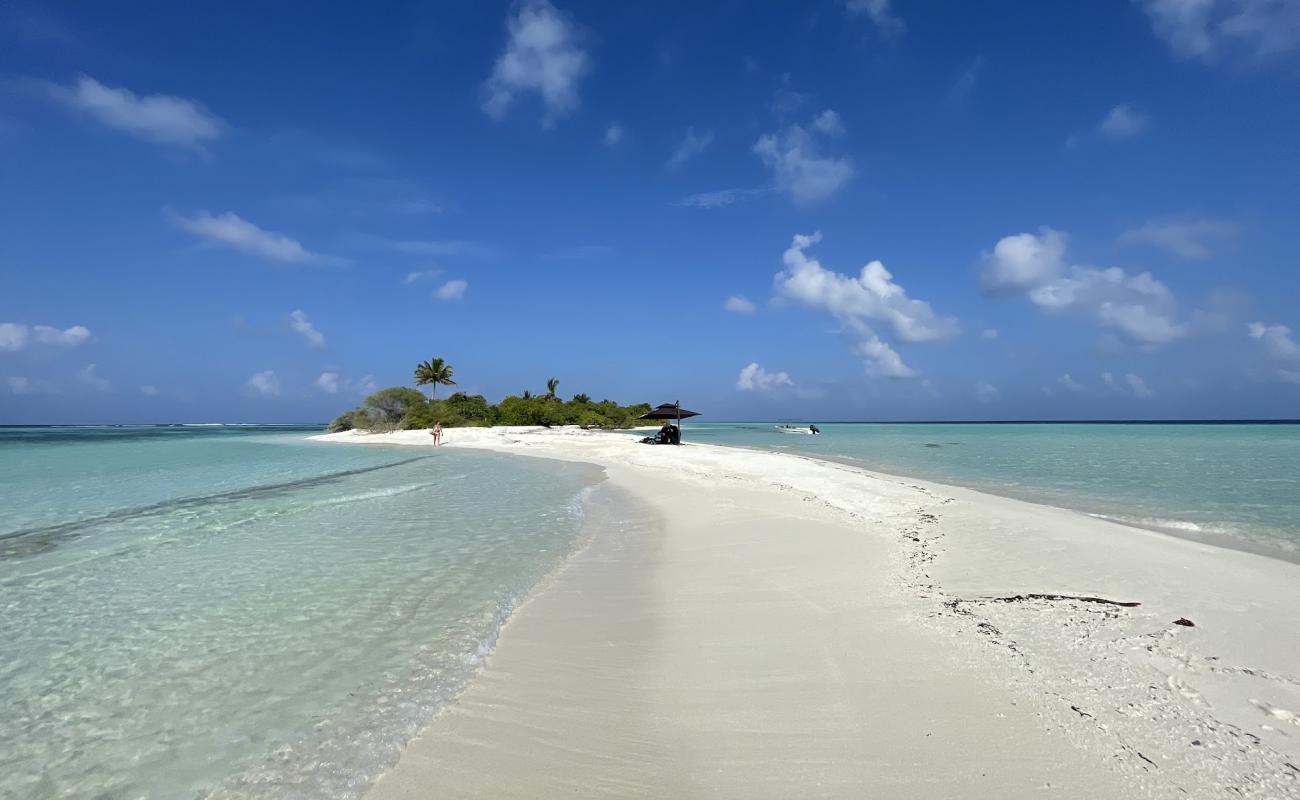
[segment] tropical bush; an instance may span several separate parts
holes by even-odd
[[[558,379],[550,378],[545,394],[535,395],[526,390],[520,394],[507,396],[494,406],[482,395],[470,395],[458,391],[444,399],[426,398],[419,390],[407,387],[389,387],[367,396],[359,408],[339,414],[326,428],[330,432],[351,430],[384,431],[399,429],[426,429],[439,422],[445,427],[508,425],[579,425],[583,427],[612,429],[633,427],[638,416],[651,410],[649,404],[621,405],[611,400],[594,401],[586,394],[577,394],[567,402],[557,395]],[[454,386],[453,369],[441,359],[436,358],[419,364],[414,372],[416,385],[430,385],[434,394],[439,385]]]

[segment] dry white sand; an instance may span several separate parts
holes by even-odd
[[[649,448],[620,435],[580,430],[449,429],[446,444],[598,464],[610,476],[593,511],[594,541],[515,614],[477,680],[407,748],[398,764],[370,791],[370,798],[613,796],[694,797],[1300,797],[1300,565],[1136,529],[1066,511],[795,456],[704,445]],[[316,438],[359,443],[428,446],[427,431],[375,435],[348,433]],[[610,503],[640,509],[629,523],[603,513]],[[1132,608],[1070,596],[1139,603]]]

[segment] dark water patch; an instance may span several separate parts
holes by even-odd
[[[304,489],[333,484],[354,476],[393,468],[432,458],[432,456],[419,456],[386,464],[340,471],[287,482],[260,485],[207,495],[178,498],[148,505],[124,509],[73,521],[0,533],[0,559],[32,556],[51,550],[60,543],[76,538],[86,530],[103,524],[162,516],[179,511],[253,499],[265,499],[287,494]]]

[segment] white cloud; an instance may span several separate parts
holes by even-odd
[[[843,126],[835,112],[828,110],[814,118],[812,125],[808,129],[794,123],[779,132],[762,135],[752,149],[772,172],[775,188],[788,193],[797,204],[809,204],[828,198],[841,188],[855,174],[854,166],[850,158],[822,155],[822,139],[829,138],[826,132],[828,128],[838,135],[843,135]]]
[[[32,335],[34,340],[39,343],[70,347],[78,346],[89,340],[91,334],[89,330],[83,326],[77,325],[61,330],[51,326],[37,325],[32,328]]]
[[[66,347],[75,347],[87,342],[91,336],[90,330],[84,326],[76,325],[63,329],[45,325],[28,326],[24,323],[0,323],[0,352],[15,352],[23,350],[32,343]]]
[[[1126,382],[1134,396],[1140,398],[1149,398],[1154,394],[1141,377],[1132,373],[1128,373],[1125,377]]]
[[[742,369],[739,374],[736,385],[737,389],[748,391],[768,391],[780,387],[793,387],[793,382],[788,374],[784,372],[769,373],[754,361]]]
[[[141,395],[148,397],[154,397],[159,395],[159,391],[158,388],[152,385],[142,385],[139,387]]]
[[[734,295],[728,297],[724,302],[723,306],[725,310],[736,313],[745,314],[751,314],[756,311],[756,307],[754,303],[743,296]]]
[[[713,140],[714,134],[712,130],[707,130],[697,133],[693,127],[688,127],[681,142],[680,142],[667,162],[668,167],[675,168],[704,152]]]
[[[1154,393],[1140,376],[1130,373],[1125,375],[1122,382],[1109,372],[1105,372],[1100,375],[1106,387],[1119,394],[1130,394],[1135,397],[1142,399],[1150,398]]]
[[[974,386],[975,397],[981,402],[986,403],[994,402],[1000,398],[1000,391],[994,386],[986,381],[977,381]]]
[[[403,280],[403,285],[411,285],[420,281],[436,277],[442,273],[442,269],[428,269],[430,270],[412,271],[407,273]]]
[[[321,373],[313,384],[321,391],[332,395],[338,393],[340,377],[339,372],[327,371]]]
[[[539,94],[545,109],[542,121],[543,127],[552,127],[558,119],[572,112],[579,106],[578,82],[589,69],[589,57],[579,44],[579,32],[569,19],[546,0],[526,0],[506,22],[509,40],[485,86],[484,112],[495,119],[503,119],[518,96],[529,92]]]
[[[1284,53],[1300,45],[1300,5],[1290,0],[1139,0],[1151,19],[1155,31],[1180,58],[1195,58],[1211,63],[1226,55],[1239,52],[1253,58],[1264,58]]]
[[[889,37],[902,34],[906,29],[905,23],[892,12],[891,5],[891,0],[845,0],[845,5],[850,14],[867,16],[883,36]]]
[[[1101,326],[1115,331],[1130,341],[1145,346],[1165,344],[1189,333],[1188,326],[1176,321],[1177,303],[1169,288],[1146,272],[1133,275],[1118,267],[1102,269],[1084,266],[1065,266],[1065,235],[1044,226],[1038,235],[1026,233],[1005,237],[997,243],[991,256],[986,254],[982,282],[986,291],[993,294],[1022,293],[1046,313],[1089,315]]]
[[[29,341],[30,333],[28,326],[21,323],[0,323],[0,351],[16,352],[25,349]]]
[[[354,387],[358,394],[364,396],[374,393],[378,388],[378,384],[373,375],[368,374],[363,376],[355,383]]]
[[[1065,234],[1045,226],[1040,228],[1040,234],[1023,233],[1004,237],[997,242],[992,252],[985,254],[981,281],[985,291],[991,294],[1016,293],[1044,284],[1055,278],[1063,271],[1066,242]]]
[[[1086,387],[1074,379],[1069,373],[1064,373],[1058,380],[1059,384],[1071,392],[1080,392],[1085,391]]]
[[[1300,345],[1295,342],[1290,328],[1284,325],[1278,324],[1271,325],[1260,322],[1252,322],[1247,327],[1247,331],[1250,337],[1261,342],[1268,354],[1275,358],[1286,360],[1300,360]]]
[[[884,341],[874,335],[858,343],[855,351],[864,358],[864,370],[869,377],[901,378],[913,378],[919,373],[904,363],[900,355]]]
[[[837,138],[845,134],[846,130],[840,117],[834,110],[828,109],[823,111],[814,117],[812,123],[812,128],[817,131],[828,136]]]
[[[465,280],[457,279],[446,281],[435,293],[435,297],[440,300],[459,300],[463,298],[468,285]]]
[[[932,342],[950,339],[959,334],[960,324],[954,317],[937,316],[927,302],[910,298],[880,261],[872,261],[865,265],[857,276],[844,275],[825,269],[818,260],[807,257],[806,250],[821,240],[821,234],[797,235],[782,257],[786,268],[775,276],[777,295],[811,307],[826,311],[845,324],[862,331],[869,321],[887,324],[897,337],[908,342]]]
[[[97,374],[97,365],[92,363],[88,365],[79,372],[79,376],[83,382],[100,392],[107,392],[112,390],[112,383]]]
[[[289,314],[289,324],[291,329],[302,337],[309,347],[313,349],[323,349],[325,345],[325,336],[317,330],[302,310],[295,310]]]
[[[108,87],[83,74],[73,86],[52,85],[51,90],[57,100],[94,118],[100,123],[146,140],[184,147],[203,152],[203,143],[219,139],[224,127],[222,121],[194,101],[167,95],[138,96],[125,88]]]
[[[1122,243],[1153,245],[1183,259],[1200,260],[1211,258],[1218,247],[1240,234],[1241,226],[1231,221],[1212,219],[1168,219],[1148,221],[1138,228],[1125,232],[1121,237]]]
[[[994,340],[998,339],[1000,335],[998,330],[994,328],[983,329],[982,337],[987,340]]]
[[[280,384],[278,378],[273,370],[266,370],[254,374],[246,381],[245,386],[249,389],[259,394],[267,396],[278,396],[280,393]]]
[[[31,393],[32,389],[32,385],[28,378],[20,376],[12,376],[6,378],[6,382],[12,394],[19,395],[25,395]]]
[[[758,188],[736,188],[693,194],[679,200],[674,204],[680,207],[692,207],[706,209],[711,209],[730,205],[736,202],[756,197],[774,190],[770,187],[762,187]]]
[[[202,210],[193,219],[173,213],[173,222],[180,228],[209,242],[270,260],[287,263],[330,263],[339,261],[309,251],[300,242],[282,234],[265,230],[229,211],[216,217]]]
[[[620,143],[624,137],[625,133],[625,129],[619,123],[611,123],[606,130],[604,136],[604,142],[606,146],[613,147]]]
[[[1145,129],[1148,123],[1148,119],[1146,115],[1136,110],[1129,103],[1121,103],[1110,110],[1098,127],[1099,132],[1105,137],[1116,140],[1130,138],[1139,134]]]

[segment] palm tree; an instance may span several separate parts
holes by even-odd
[[[553,400],[556,396],[556,392],[559,382],[557,378],[550,378],[547,382],[547,397]]]
[[[521,396],[523,400],[528,400],[532,398],[532,393],[528,390],[524,390]]]
[[[577,404],[591,404],[591,397],[583,393],[579,393],[573,397],[572,401]]]
[[[414,375],[416,386],[432,385],[431,397],[436,398],[436,390],[438,385],[457,385],[452,376],[454,371],[452,367],[446,364],[442,358],[434,358],[418,365],[415,370]]]

